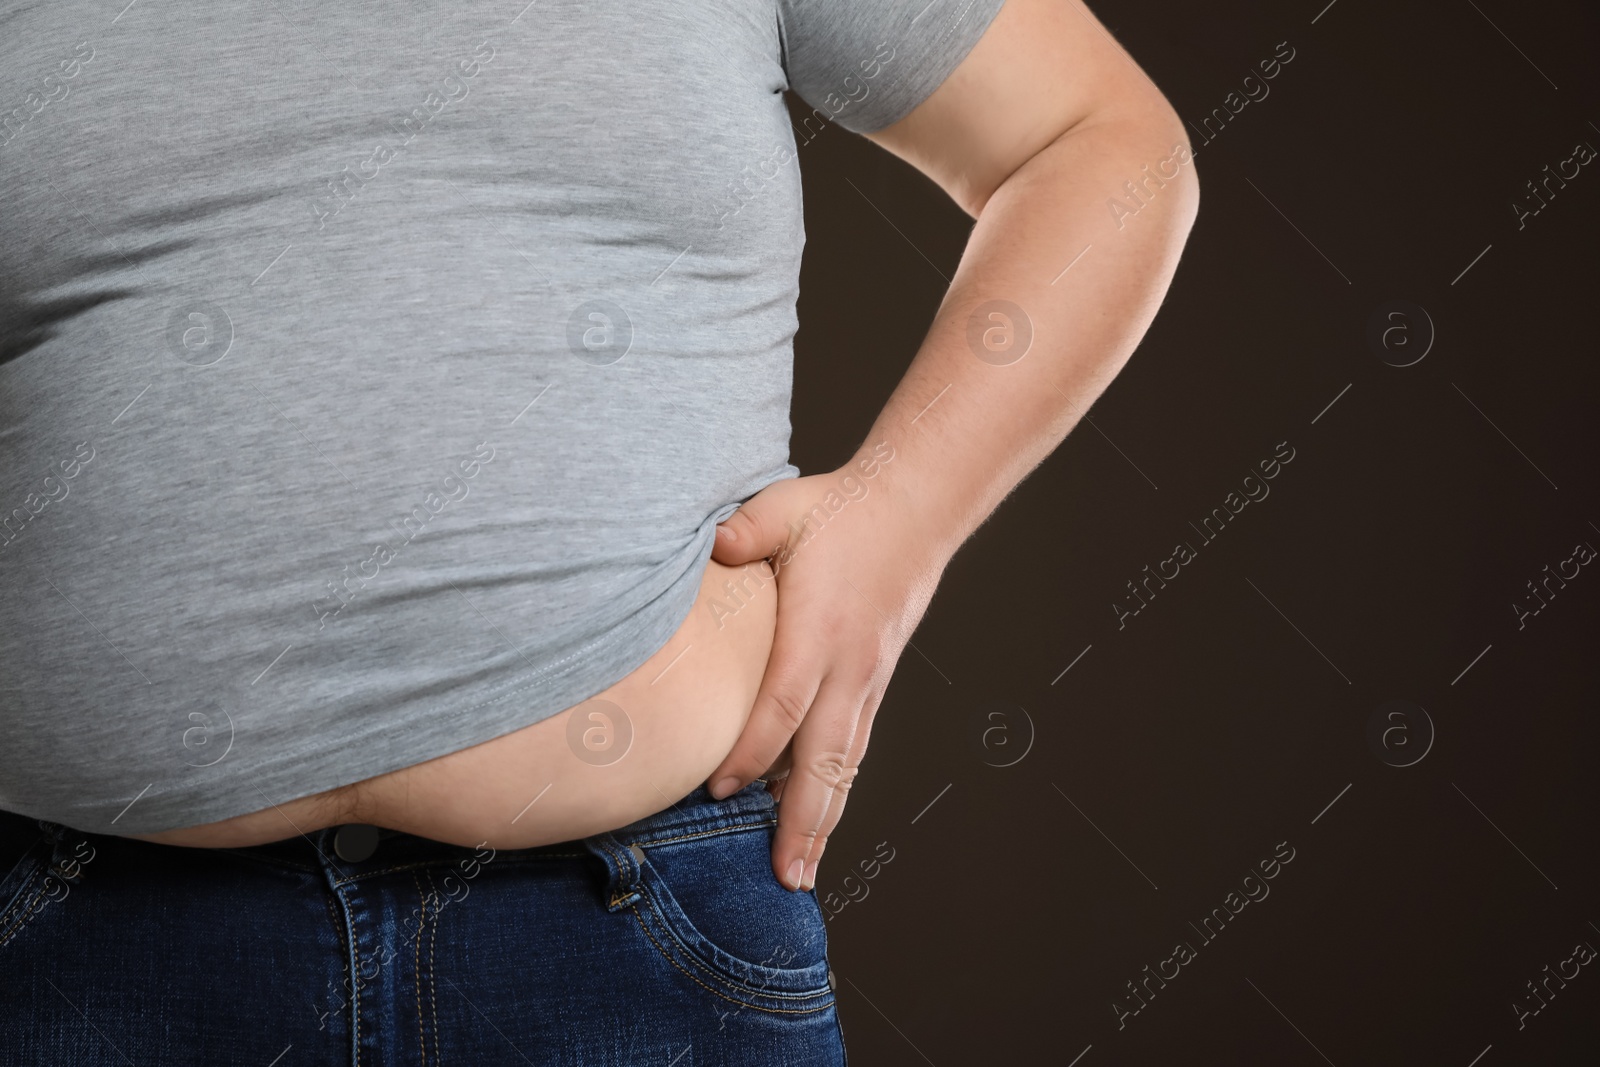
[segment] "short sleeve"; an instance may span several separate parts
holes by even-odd
[[[784,69],[791,89],[818,111],[855,133],[871,133],[897,122],[935,91],[974,47],[1001,8],[1005,0],[776,0]]]

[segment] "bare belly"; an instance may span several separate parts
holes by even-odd
[[[667,644],[634,672],[594,697],[531,726],[451,754],[348,785],[219,822],[136,837],[165,844],[200,847],[240,847],[275,841],[340,823],[366,823],[454,844],[509,849],[534,847],[614,829],[671,806],[705,780],[735,744],[750,713],[771,651],[776,624],[777,584],[765,561],[732,568],[709,559],[694,608]],[[581,740],[569,743],[569,719],[576,714],[585,720]],[[788,767],[787,750],[770,770],[778,774]]]

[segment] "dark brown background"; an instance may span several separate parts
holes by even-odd
[[[1511,605],[1583,540],[1600,547],[1595,475],[1595,245],[1600,163],[1590,164],[1519,231],[1511,203],[1582,141],[1599,148],[1594,8],[1576,3],[1226,3],[1177,6],[1105,1],[1093,7],[1188,121],[1197,123],[1285,40],[1297,55],[1209,145],[1191,130],[1203,194],[1199,218],[1163,310],[1131,362],[1078,428],[957,554],[888,691],[852,801],[819,870],[852,1065],[925,1063],[1509,1064],[1594,1062],[1600,1042],[1600,962],[1587,966],[1520,1029],[1512,1004],[1583,941],[1600,948],[1594,653],[1600,577],[1588,566],[1520,631]],[[946,283],[972,223],[918,172],[835,126],[800,151],[809,227],[796,365],[794,462],[809,475],[847,461],[918,347]],[[1365,340],[1369,319],[1394,299],[1425,307],[1437,334],[1426,359],[1403,369],[1385,364]],[[1419,763],[1390,767],[1366,739],[1374,709],[1397,698],[1425,707],[1436,737]],[[1270,490],[1205,547],[1189,530],[1283,440],[1297,451]],[[1191,929],[1282,841],[1296,858],[1208,944]],[[1183,539],[1199,556],[1120,632],[1110,604]],[[1113,1002],[1184,940],[1197,957],[1120,1029]]]

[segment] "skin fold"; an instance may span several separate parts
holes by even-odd
[[[730,751],[750,713],[773,641],[778,593],[771,566],[762,562],[731,567],[709,560],[694,607],[667,644],[635,671],[589,700],[528,727],[458,752],[370,779],[219,822],[138,837],[160,843],[197,847],[240,847],[279,840],[341,823],[366,823],[468,847],[525,848],[572,839],[615,828],[667,808],[702,783],[715,765]],[[624,751],[614,730],[600,759],[582,759],[569,736],[569,719],[596,709],[615,718],[617,708],[626,716],[633,737]],[[762,769],[776,776],[788,768],[786,751]],[[592,720],[592,729],[605,730],[604,720]]]
[[[675,636],[643,666],[598,696],[624,709],[635,733],[627,755],[602,767],[579,758],[568,743],[567,722],[593,702],[468,750],[232,820],[145,838],[201,848],[259,843],[342,822],[367,822],[463,845],[525,848],[610,829],[665,808],[703,782],[720,797],[759,777],[788,776],[770,786],[779,800],[773,871],[787,888],[812,887],[829,834],[837,826],[891,674],[953,554],[1017,484],[1057,447],[1131,356],[1165,296],[1199,207],[1198,180],[1182,122],[1150,79],[1078,0],[1008,0],[983,37],[947,80],[905,118],[868,138],[927,175],[976,221],[962,259],[917,355],[852,459],[834,471],[773,483],[722,523],[696,606]],[[1019,359],[985,358],[973,338],[1025,327],[1032,341]],[[731,615],[712,609],[735,578],[752,590]],[[840,488],[875,465],[868,493]],[[993,319],[994,301],[1005,301],[1005,321]]]

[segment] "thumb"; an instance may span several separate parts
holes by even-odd
[[[787,524],[778,503],[763,493],[758,493],[718,526],[711,557],[719,563],[732,566],[768,558],[782,549],[788,540]]]

